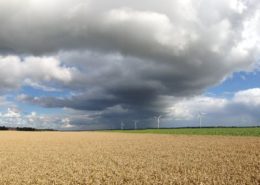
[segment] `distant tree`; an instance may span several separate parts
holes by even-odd
[[[0,126],[0,130],[8,130],[8,127],[2,126]]]
[[[19,131],[36,131],[36,129],[35,128],[27,127],[17,127],[16,130]]]

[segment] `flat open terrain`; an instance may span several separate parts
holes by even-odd
[[[152,129],[132,130],[112,130],[112,132],[117,132],[136,133],[140,133],[159,134],[173,134],[192,135],[215,135],[234,136],[260,136],[260,127],[254,127],[256,128],[250,127],[252,128],[184,128],[164,129]]]
[[[105,132],[23,132],[7,131],[5,132],[0,132],[0,184],[101,184],[231,184],[229,185],[237,184],[260,185],[260,137],[200,136],[169,135],[143,134],[133,134]]]

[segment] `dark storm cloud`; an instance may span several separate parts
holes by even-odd
[[[27,55],[48,56],[53,57],[59,61],[55,67],[61,71],[60,75],[54,75],[53,70],[47,71],[43,75],[51,78],[43,83],[34,72],[35,66],[25,74],[12,77],[8,82],[11,88],[16,88],[26,80],[30,86],[39,87],[44,90],[52,88],[56,85],[71,92],[71,97],[32,97],[28,95],[20,97],[21,101],[33,103],[46,107],[66,107],[91,114],[95,112],[94,117],[102,123],[118,121],[124,117],[128,119],[138,119],[150,120],[154,115],[164,114],[169,105],[175,101],[165,103],[165,97],[183,98],[201,94],[205,89],[220,83],[234,72],[252,69],[256,57],[259,53],[259,23],[260,17],[258,9],[260,4],[257,0],[245,1],[241,0],[197,1],[184,0],[172,1],[168,0],[158,1],[149,1],[111,0],[106,2],[98,0],[68,0],[24,1],[12,0],[10,1],[0,2],[0,53],[5,56],[9,54],[16,55],[22,58]],[[7,82],[0,81],[0,85],[4,87]],[[16,62],[18,66],[23,63],[23,60]],[[118,112],[118,107],[125,111]]]

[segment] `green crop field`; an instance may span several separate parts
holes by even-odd
[[[154,129],[134,130],[114,130],[111,132],[115,132],[134,133],[139,133],[158,134],[173,134],[192,135],[218,135],[237,136],[260,136],[260,127],[256,127],[258,128],[182,128],[162,129]]]

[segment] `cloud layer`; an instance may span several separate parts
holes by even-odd
[[[236,92],[231,98],[224,98],[202,95],[186,98],[182,98],[164,97],[161,103],[164,111],[163,111],[161,119],[161,127],[181,127],[185,126],[194,127],[199,126],[199,114],[202,114],[202,126],[259,126],[260,114],[260,104],[258,100],[260,99],[260,88],[254,88]],[[152,115],[143,117],[136,113],[117,105],[101,111],[85,111],[68,108],[64,108],[64,113],[55,116],[39,115],[33,112],[28,114],[23,114],[18,108],[9,108],[7,112],[2,115],[6,122],[15,120],[18,126],[24,126],[33,125],[43,127],[50,127],[58,129],[119,129],[122,121],[124,124],[125,128],[132,129],[134,128],[134,122],[138,121],[138,128],[157,127],[157,120]],[[23,101],[28,101],[28,97],[22,96],[20,100]],[[32,100],[36,102],[40,100]],[[140,113],[144,113],[146,109]]]
[[[241,0],[198,1],[184,0],[145,1],[113,0],[106,2],[98,0],[62,0],[55,1],[47,0],[43,2],[39,0],[11,1],[0,2],[0,56],[0,92],[21,88],[26,85],[46,91],[52,91],[57,89],[70,92],[70,96],[65,97],[41,95],[37,97],[28,93],[19,96],[17,100],[38,105],[49,108],[67,108],[76,112],[70,113],[77,115],[78,110],[81,115],[89,115],[88,119],[82,116],[75,121],[82,125],[90,120],[94,123],[106,124],[119,123],[123,119],[140,119],[149,124],[151,117],[161,114],[166,114],[170,106],[181,100],[202,94],[208,88],[220,83],[235,72],[255,70],[258,66],[260,46],[259,32],[260,12],[259,14],[260,3],[256,0],[245,1]],[[224,109],[226,105],[221,105],[228,100],[207,98],[203,101],[216,105],[220,109]],[[70,126],[74,124],[63,119],[64,125]],[[236,94],[232,102],[236,102],[236,97],[244,95]],[[188,114],[188,108],[184,108],[183,112]],[[239,97],[237,102],[242,101],[243,97]]]

